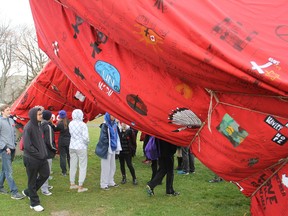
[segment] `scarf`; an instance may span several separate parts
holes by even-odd
[[[104,118],[105,122],[109,129],[110,140],[111,150],[114,151],[117,149],[117,137],[118,139],[117,135],[118,135],[117,129],[117,125],[115,120],[111,121],[110,116],[110,114],[106,112],[104,116]]]

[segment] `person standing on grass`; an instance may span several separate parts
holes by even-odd
[[[195,173],[194,156],[192,152],[190,150],[190,146],[186,147],[182,146],[181,148],[182,154],[182,170],[179,170],[177,173],[181,175],[186,175],[193,174]]]
[[[166,175],[166,195],[172,196],[176,196],[180,194],[180,193],[175,191],[173,187],[174,173],[174,154],[176,153],[177,147],[177,146],[163,140],[156,138],[155,137],[155,141],[158,146],[160,150],[160,155],[158,159],[159,167],[156,174],[152,180],[147,184],[146,189],[147,187],[147,192],[149,196],[153,196],[154,194],[154,188],[161,183],[165,175]]]
[[[99,141],[96,147],[95,154],[101,158],[101,171],[100,184],[100,188],[104,190],[109,190],[109,187],[118,187],[119,185],[115,183],[114,178],[114,176],[116,171],[116,167],[115,156],[122,150],[121,147],[120,140],[118,134],[117,123],[114,116],[110,115],[107,111],[104,116],[104,123],[100,125],[101,130],[100,135]]]
[[[56,131],[60,131],[60,133],[58,141],[58,146],[60,154],[60,166],[62,171],[62,175],[65,176],[67,175],[67,168],[66,164],[68,164],[69,169],[70,167],[70,159],[69,148],[70,140],[71,136],[69,130],[69,121],[67,117],[67,114],[65,110],[60,110],[58,114],[59,114],[59,120],[56,127],[53,129]]]
[[[15,182],[13,178],[12,162],[13,160],[15,155],[16,141],[16,135],[15,124],[14,120],[10,117],[11,109],[10,111],[10,106],[5,104],[1,106],[0,110],[2,117],[0,117],[0,153],[2,160],[2,169],[0,175],[0,193],[4,194],[8,194],[3,185],[6,178],[10,188],[11,196],[12,200],[13,199],[19,200],[24,198],[24,196],[23,195],[18,193],[18,189]]]
[[[124,123],[121,123],[120,128],[119,134],[122,151],[120,151],[119,158],[121,172],[122,176],[122,181],[120,183],[125,184],[127,180],[126,176],[125,163],[125,161],[130,171],[132,177],[132,181],[134,185],[137,185],[137,181],[135,173],[135,170],[132,163],[132,157],[135,156],[136,150],[136,145],[134,132],[131,130],[129,126]]]
[[[70,142],[69,150],[70,154],[70,189],[78,189],[78,192],[84,192],[88,190],[88,188],[84,188],[83,185],[86,177],[87,169],[87,159],[88,161],[87,149],[89,142],[89,136],[88,129],[87,125],[83,122],[83,115],[84,117],[82,110],[78,109],[74,109],[72,113],[72,120],[69,125],[69,129],[71,137]],[[75,180],[77,169],[78,163],[79,161],[79,174],[78,185],[75,184]]]
[[[35,107],[29,110],[29,116],[30,120],[28,122],[24,127],[23,131],[23,135],[24,151],[23,159],[28,179],[28,188],[22,191],[22,194],[30,199],[30,208],[38,212],[45,210],[40,204],[40,200],[37,192],[44,183],[49,177],[50,171],[47,159],[48,155],[46,146],[44,142],[43,135],[42,126],[41,128],[42,114],[43,110],[42,107]]]
[[[51,173],[52,167],[52,159],[55,157],[57,149],[56,148],[55,139],[55,135],[53,129],[54,125],[52,123],[52,115],[51,111],[47,110],[44,110],[42,114],[43,118],[41,125],[43,130],[44,136],[44,141],[46,145],[48,155],[47,159],[49,166],[50,173]],[[42,194],[43,194],[47,196],[53,195],[52,194],[49,190],[50,190],[54,187],[53,186],[49,186],[49,182],[48,184],[49,177],[41,187]]]

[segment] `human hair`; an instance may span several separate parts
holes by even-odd
[[[3,112],[6,108],[11,107],[7,104],[5,104],[0,107],[0,111]]]

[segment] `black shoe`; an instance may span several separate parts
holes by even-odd
[[[138,183],[137,179],[133,179],[133,184],[135,185],[139,184]]]
[[[121,184],[125,184],[127,182],[126,177],[123,176],[121,183]]]
[[[166,193],[167,196],[176,196],[180,195],[180,192],[177,192],[175,191],[171,193]]]

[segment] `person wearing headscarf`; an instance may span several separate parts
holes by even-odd
[[[115,156],[122,150],[118,133],[117,121],[116,123],[115,117],[106,112],[104,116],[104,123],[100,125],[101,130],[100,135],[99,141],[96,147],[96,155],[98,155],[101,159],[101,171],[100,184],[100,188],[104,190],[109,190],[109,187],[115,187],[119,186],[119,185],[115,183],[114,178],[116,167]]]
[[[83,117],[84,115],[81,109],[75,109],[72,113],[72,120],[69,125],[69,131],[71,136],[69,149],[70,155],[70,174],[69,172],[70,180],[70,189],[78,189],[78,192],[84,192],[88,190],[88,188],[84,188],[83,185],[86,177],[87,169],[87,162],[88,158],[87,153],[87,149],[89,142],[89,136],[88,129],[87,125],[83,122]],[[75,184],[75,179],[77,170],[77,166],[79,162],[79,174],[78,185]]]

